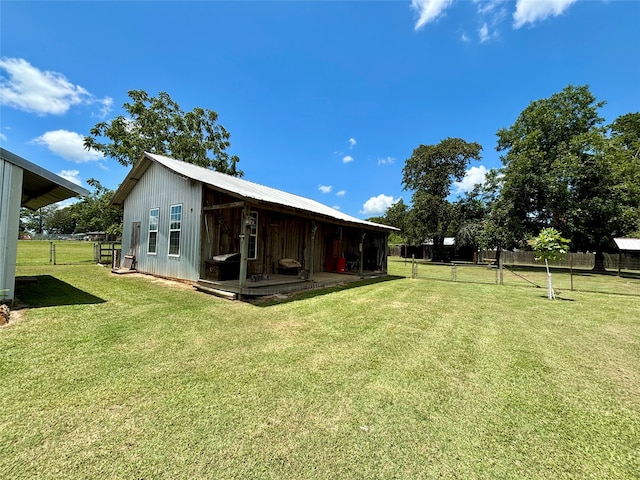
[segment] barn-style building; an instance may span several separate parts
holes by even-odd
[[[113,204],[124,209],[121,267],[157,276],[191,282],[205,289],[229,292],[233,295],[254,296],[295,289],[310,288],[320,275],[328,272],[361,277],[387,275],[387,237],[395,228],[358,219],[313,200],[160,155],[145,153],[132,168],[114,195]]]

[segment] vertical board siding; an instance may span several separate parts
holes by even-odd
[[[200,237],[202,188],[200,182],[187,179],[179,176],[156,163],[152,163],[126,198],[124,209],[122,244],[123,255],[136,254],[138,271],[158,276],[195,281],[200,278]],[[182,204],[182,217],[180,247],[180,254],[177,258],[168,256],[169,236],[170,206]],[[149,211],[153,208],[159,208],[157,255],[148,255]],[[131,252],[131,231],[133,222],[140,222],[139,252]]]

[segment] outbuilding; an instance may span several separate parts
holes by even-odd
[[[387,235],[396,228],[358,219],[316,201],[161,155],[144,153],[128,174],[114,195],[112,204],[123,208],[122,262],[119,267],[167,278],[187,281],[241,295],[261,295],[288,288],[293,283],[307,283],[298,288],[310,287],[318,275],[327,272],[362,276],[387,275]]]
[[[20,208],[25,207],[33,210],[77,196],[88,196],[89,191],[7,150],[0,148],[0,302],[12,302],[15,294],[15,275],[17,252],[17,243],[19,234]]]
[[[613,238],[619,253],[617,261],[618,267],[618,274],[620,275],[622,270],[640,270],[640,238]]]

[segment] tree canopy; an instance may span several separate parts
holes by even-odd
[[[481,160],[482,145],[474,142],[468,142],[459,138],[447,138],[434,145],[421,145],[414,150],[411,157],[406,160],[403,170],[403,186],[405,190],[413,190],[412,201],[412,207],[405,219],[405,232],[412,242],[421,243],[428,238],[434,238],[434,248],[437,252],[441,249],[445,235],[453,219],[454,211],[453,206],[447,201],[453,181],[461,181],[471,160]]]
[[[230,133],[218,121],[218,115],[215,111],[198,107],[189,112],[182,111],[178,104],[165,92],[160,92],[157,97],[150,97],[144,90],[132,90],[127,93],[132,101],[124,103],[123,108],[127,111],[127,116],[121,115],[108,122],[99,122],[90,130],[90,134],[84,138],[84,148],[99,151],[106,156],[114,158],[124,166],[133,165],[145,151],[168,156],[234,176],[242,176],[243,172],[237,169],[239,159],[236,155],[230,156],[226,150],[230,145]]]
[[[636,115],[622,117],[609,127],[604,126],[598,111],[605,103],[596,99],[587,86],[569,86],[548,98],[532,102],[519,116],[511,127],[499,130],[497,150],[503,152],[502,186],[498,203],[503,210],[508,228],[521,244],[543,228],[552,227],[566,232],[574,248],[601,251],[607,248],[615,236],[623,235],[633,229],[637,221],[638,196],[630,182],[637,184],[629,175],[637,172],[637,162],[627,153],[633,151]]]
[[[522,111],[511,126],[498,130],[496,150],[501,153],[502,167],[488,171],[484,183],[453,203],[449,201],[452,182],[462,180],[470,161],[480,159],[481,145],[456,138],[448,138],[435,145],[420,145],[405,163],[402,182],[404,189],[413,190],[411,206],[392,206],[385,215],[387,222],[401,229],[410,242],[420,244],[427,238],[434,238],[434,244],[445,235],[455,236],[457,245],[468,245],[480,248],[525,248],[532,246],[527,242],[544,229],[553,228],[564,233],[574,249],[596,251],[600,254],[613,246],[613,237],[640,236],[640,113],[627,113],[606,126],[599,112],[606,102],[597,100],[588,86],[569,86],[547,98],[533,101]]]

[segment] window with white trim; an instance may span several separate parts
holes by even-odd
[[[159,225],[159,208],[150,209],[149,216],[148,246],[147,254],[157,254],[158,223]]]
[[[182,215],[182,204],[177,205],[172,205],[170,208],[169,239],[169,249],[168,256],[180,256],[180,250],[181,225]]]
[[[258,251],[258,212],[250,211],[250,217],[251,221],[248,227],[248,235],[249,233],[248,242],[249,240],[247,259],[257,259]]]

